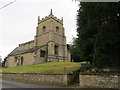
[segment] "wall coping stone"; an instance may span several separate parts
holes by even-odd
[[[72,73],[66,74],[56,73],[58,74],[53,73],[49,74],[51,73],[0,73],[1,74],[20,74],[25,75],[26,74],[31,75],[29,74],[34,75],[72,75]]]
[[[86,72],[82,72],[78,74],[83,75],[116,75],[120,76],[120,73],[107,73],[103,72],[99,73],[101,72],[97,73],[86,73],[88,72],[84,73]]]

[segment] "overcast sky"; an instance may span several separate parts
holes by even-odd
[[[67,38],[67,43],[69,43],[72,41],[72,37],[75,36],[76,36],[76,18],[77,10],[79,9],[78,4],[78,2],[72,2],[72,0],[0,0],[0,37],[0,56],[2,56],[2,58],[6,57],[14,48],[18,46],[18,44],[26,42],[34,39],[35,33],[36,33],[37,21],[38,16],[40,16],[40,18],[44,18],[44,17],[49,15],[50,13],[50,9],[53,9],[53,14],[57,17],[61,19],[61,17],[63,17],[65,32],[65,34]],[[14,1],[16,1],[8,6],[5,7],[4,6],[8,4]],[[2,8],[3,6],[4,8]]]

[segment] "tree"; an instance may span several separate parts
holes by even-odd
[[[2,63],[2,67],[5,67],[5,62],[6,64],[7,57],[5,57],[3,62]]]
[[[79,56],[79,52],[80,53],[76,44],[76,38],[73,38],[73,40],[72,44],[69,45],[69,49],[71,53],[72,60],[75,62],[80,62],[81,61]]]
[[[118,64],[120,49],[120,29],[119,25],[120,12],[119,14],[120,7],[120,3],[115,2],[113,3],[100,3],[90,2],[92,3],[85,2],[81,2],[79,6],[81,8],[78,10],[77,21],[77,34],[78,38],[76,39],[77,41],[76,46],[78,46],[78,50],[80,51],[79,56],[81,60],[87,60],[91,61],[92,65],[96,66],[94,67],[102,68],[111,67],[116,68],[117,63]]]

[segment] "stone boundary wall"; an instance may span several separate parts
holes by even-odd
[[[73,81],[75,77],[74,78],[74,74],[46,74],[32,73],[2,73],[2,79],[8,80],[12,80],[19,81],[28,82],[42,84],[57,85],[62,85],[62,86],[71,84]]]
[[[87,87],[94,87],[109,88],[120,88],[120,83],[119,79],[120,81],[120,76],[116,74],[107,74],[103,73],[105,74],[79,74],[79,78],[80,86]]]

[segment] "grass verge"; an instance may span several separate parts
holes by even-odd
[[[73,73],[71,72],[80,68],[80,63],[70,62],[47,62],[49,63],[38,64],[32,65],[18,66],[6,68],[2,68],[2,70],[0,70],[0,72],[7,73],[49,73],[52,74],[50,73],[55,74],[59,74],[57,73],[62,74]]]

